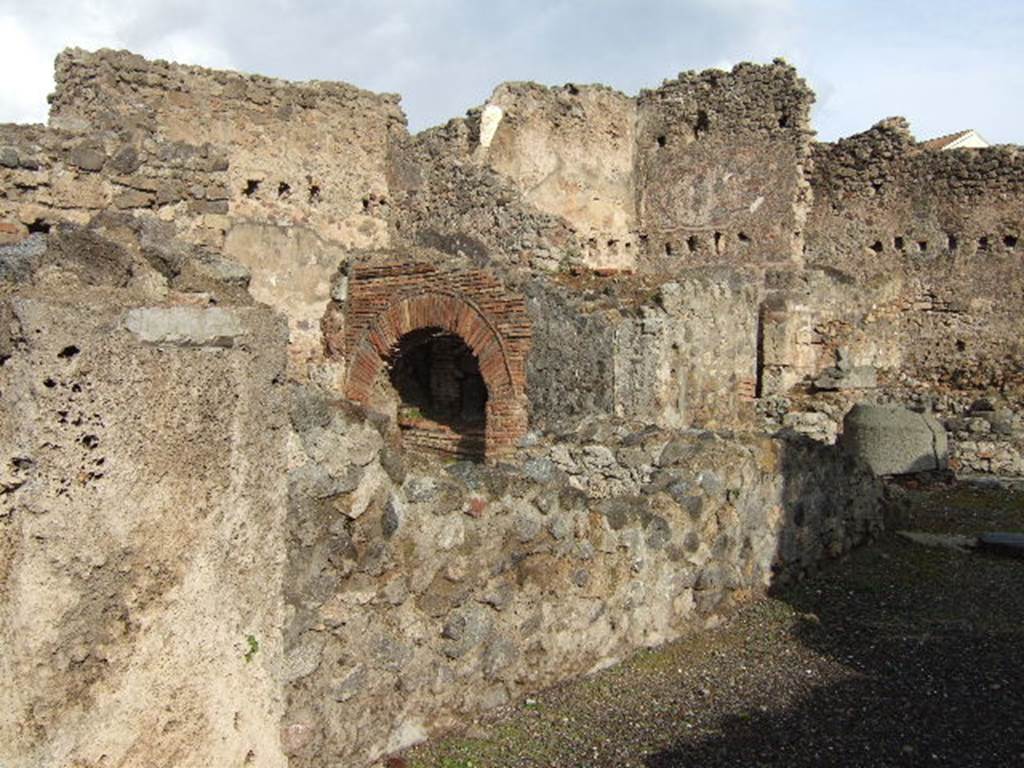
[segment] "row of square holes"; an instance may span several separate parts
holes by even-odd
[[[242,191],[243,196],[250,198],[256,196],[260,189],[262,182],[256,179],[249,179]],[[292,191],[291,185],[283,181],[278,184],[277,191],[277,197],[280,199],[287,199],[291,197]],[[315,203],[319,201],[321,196],[321,191],[318,185],[310,183],[308,189],[308,203]]]
[[[720,254],[725,251],[725,238],[723,233],[715,231],[713,235],[714,249],[716,253]],[[685,242],[688,252],[692,254],[697,252],[699,243],[698,239],[696,235],[690,235]],[[744,232],[737,233],[737,239],[740,244],[746,246],[752,243],[752,239]],[[665,255],[670,256],[674,255],[675,251],[672,242],[666,241],[664,245]]]
[[[1011,234],[1007,234],[1002,239],[1003,245],[1010,250],[1014,250],[1018,243],[1018,236]],[[990,251],[990,240],[988,236],[981,236],[976,243],[979,251]],[[905,237],[897,236],[893,240],[893,248],[898,251],[904,251],[906,247]],[[957,237],[953,235],[947,235],[947,250],[952,251],[957,250],[959,245]],[[928,240],[916,241],[917,250],[922,253],[927,252],[928,248]],[[876,253],[880,253],[885,249],[881,241],[875,241],[869,248]]]

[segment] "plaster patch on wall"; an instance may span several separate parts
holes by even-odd
[[[494,104],[488,104],[484,109],[481,116],[480,131],[480,145],[484,148],[488,148],[491,143],[504,114],[502,108]]]

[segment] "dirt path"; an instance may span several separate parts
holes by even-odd
[[[639,655],[625,664],[527,700],[490,722],[470,727],[468,734],[424,745],[393,762],[415,768],[496,768],[506,766],[631,766],[646,768],[678,766],[1024,766],[1024,562],[913,544],[891,533],[814,578],[744,610],[720,629]],[[934,488],[907,492],[909,507],[896,522],[897,527],[934,532],[975,533],[988,530],[1024,530],[1024,495],[992,490]]]

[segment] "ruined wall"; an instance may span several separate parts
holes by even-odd
[[[576,431],[595,415],[612,415],[635,423],[654,424],[664,428],[750,428],[753,423],[757,370],[758,310],[761,292],[757,282],[730,270],[678,271],[674,280],[590,277],[560,281],[532,280],[523,287],[533,326],[527,390],[531,406],[531,425],[544,432],[567,433]]]
[[[475,120],[453,120],[444,126],[426,131],[396,144],[392,152],[390,171],[392,242],[399,245],[431,248],[447,254],[469,257],[480,267],[495,262],[501,265],[526,271],[557,272],[569,263],[582,263],[582,248],[571,226],[565,221],[526,202],[512,181],[474,159],[479,139],[479,122]]]
[[[759,287],[734,273],[692,272],[681,275],[678,281],[662,284],[651,303],[640,308],[640,317],[616,325],[614,366],[615,414],[668,428],[697,427],[719,429],[752,426],[757,372],[757,328]]]
[[[729,72],[718,70],[685,73],[654,90],[643,90],[638,98],[636,188],[639,225],[649,263],[655,270],[702,264],[761,264],[800,262],[804,222],[810,202],[809,189],[803,175],[810,149],[809,108],[814,96],[792,67],[778,60],[772,65],[739,64]]]
[[[814,97],[792,67],[778,61],[768,66],[741,64],[729,72],[714,70],[686,74],[634,99],[602,86],[543,87],[532,83],[508,83],[498,87],[487,103],[464,118],[416,137],[397,151],[392,164],[397,241],[498,258],[503,262],[550,272],[575,268],[662,273],[704,264],[762,265],[800,263],[804,226],[811,197],[803,170],[810,154],[809,106]],[[481,210],[481,196],[498,204]]]
[[[858,359],[886,370],[891,385],[939,396],[959,391],[963,400],[994,391],[1017,397],[1024,386],[1024,351],[1019,338],[1019,314],[1024,302],[1024,245],[1017,244],[1024,231],[1024,155],[1015,147],[937,152],[919,148],[902,120],[883,121],[867,132],[816,150],[813,181],[816,203],[808,228],[808,262],[832,267],[877,290],[878,298],[870,312],[845,316],[834,304],[823,309],[851,329],[836,328],[832,333]],[[867,349],[857,338],[873,338],[875,350]]]
[[[56,88],[51,107],[51,126],[79,132],[114,130],[133,138],[148,136],[157,141],[216,145],[228,154],[228,200],[232,217],[310,226],[323,237],[350,247],[376,246],[386,242],[386,225],[378,209],[387,205],[387,155],[391,132],[405,129],[397,97],[374,94],[343,83],[290,83],[269,78],[147,60],[126,52],[102,51],[93,54],[72,48],[57,59]]]
[[[13,768],[62,765],[285,765],[276,730],[284,708],[278,671],[281,655],[283,530],[286,492],[285,411],[281,399],[287,337],[284,322],[262,307],[209,308],[200,303],[155,304],[141,281],[125,286],[120,272],[86,257],[77,264],[57,259],[31,285],[21,282],[12,294],[8,272],[0,282],[0,462],[0,762]]]
[[[527,203],[569,222],[582,247],[581,258],[592,269],[633,269],[637,256],[634,170],[636,111],[636,100],[604,86],[570,86],[547,88],[530,83],[506,83],[497,88],[479,114],[478,158],[514,184]]]
[[[878,487],[866,471],[830,447],[757,438],[726,439],[709,432],[632,431],[603,421],[583,440],[537,443],[518,452],[512,465],[499,468],[459,461],[441,468],[395,452],[384,436],[342,405],[307,390],[296,398],[291,416],[306,458],[289,472],[290,502],[287,593],[293,615],[286,631],[285,668],[290,685],[281,741],[292,765],[361,764],[560,680],[611,664],[641,647],[659,644],[712,621],[733,606],[760,593],[770,582],[798,576],[826,557],[837,556],[879,528]]]
[[[291,329],[290,372],[297,378],[312,376],[329,382],[336,372],[324,368],[318,321],[329,299],[330,282],[347,249],[385,246],[389,241],[388,159],[392,142],[406,135],[397,97],[377,95],[340,83],[295,83],[143,59],[127,52],[103,51],[88,53],[74,48],[59,56],[49,129],[10,127],[0,128],[0,239],[13,240],[61,221],[86,223],[99,211],[113,208],[171,224],[173,237],[212,248],[252,271],[251,295],[287,314]]]
[[[197,244],[220,245],[230,224],[228,217],[228,161],[225,152],[208,144],[181,141],[165,142],[150,137],[131,139],[109,129],[78,133],[32,126],[1,125],[0,130],[0,243],[16,243],[32,232],[45,232],[60,222],[86,225],[102,211],[122,211],[134,215],[143,213],[163,222],[173,222],[173,232]]]
[[[633,100],[601,88],[506,86],[470,117],[410,138],[395,99],[337,84],[298,84],[154,62],[123,53],[70,51],[60,57],[51,129],[13,127],[0,130],[0,350],[0,434],[10,453],[0,461],[0,630],[10,651],[0,657],[0,760],[16,765],[63,764],[309,765],[362,763],[524,694],[697,628],[778,581],[801,576],[879,528],[879,487],[861,466],[829,447],[727,431],[748,426],[758,355],[758,272],[768,263],[792,278],[799,263],[807,189],[802,181],[809,93],[785,64],[688,75]],[[392,425],[312,385],[283,387],[286,370],[338,390],[347,370],[322,359],[324,338],[359,371],[352,346],[443,314],[472,347],[488,323],[461,324],[460,305],[418,296],[374,327],[374,311],[428,273],[430,289],[465,290],[489,310],[511,344],[515,395],[525,386],[534,426],[504,466],[420,461],[396,450]],[[384,266],[364,283],[340,268],[354,249],[384,250],[390,245],[434,247],[423,274]],[[370,314],[344,315],[351,275]],[[821,280],[790,283],[793,296],[816,296]],[[485,372],[493,367],[487,340],[474,346]],[[824,269],[815,272],[842,296],[844,280]],[[720,262],[730,268],[698,275],[683,270]],[[287,314],[289,340],[281,320],[253,299]]]

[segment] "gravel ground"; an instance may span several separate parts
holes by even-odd
[[[394,768],[497,768],[507,766],[632,766],[652,768],[686,766],[1024,766],[1024,561],[922,546],[889,534],[813,578],[742,610],[720,628],[638,655],[622,665],[535,696],[458,735],[424,745],[388,762]],[[1024,494],[991,489],[910,486],[901,494],[908,502],[891,527],[936,532],[1024,531]]]

